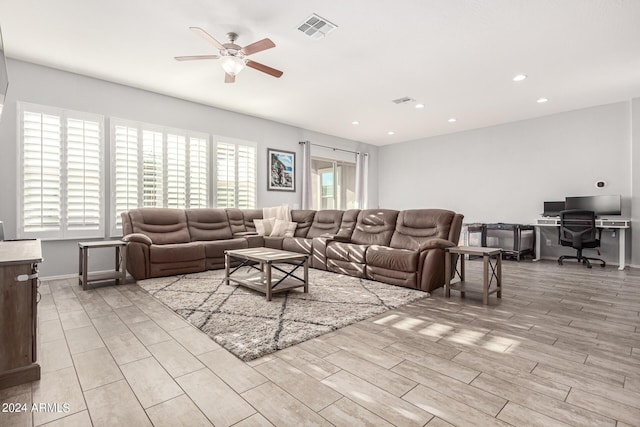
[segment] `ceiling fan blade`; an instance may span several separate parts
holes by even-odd
[[[256,53],[262,51],[275,47],[275,43],[268,38],[264,39],[256,42],[242,48],[241,51],[244,55],[248,56]]]
[[[191,30],[196,34],[203,38],[214,46],[218,49],[220,50],[224,50],[225,49],[223,45],[212,36],[203,29],[199,27],[190,27],[190,31]]]
[[[250,60],[246,61],[246,66],[250,67],[273,76],[277,78],[281,77],[283,74],[283,72],[260,63]]]
[[[234,83],[235,81],[235,76],[233,76],[227,73],[225,73],[225,83]]]
[[[193,56],[179,56],[173,58],[178,61],[201,60],[215,59],[219,59],[219,55],[197,55]]]

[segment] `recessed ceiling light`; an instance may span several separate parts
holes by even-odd
[[[419,103],[415,105],[416,110],[417,109],[421,109],[425,107],[425,105],[421,103]]]
[[[548,99],[543,97],[544,98],[539,98],[537,101],[537,103],[544,103],[548,102]]]
[[[360,124],[359,121],[352,121],[352,123],[350,124],[355,125],[359,125]]]
[[[454,118],[450,118],[449,117],[448,122],[453,123],[457,121],[458,120]]]
[[[525,80],[528,76],[525,74],[517,74],[517,75],[513,77],[513,81],[517,82]]]
[[[390,131],[389,130],[388,135],[393,135],[396,133],[394,131]]]

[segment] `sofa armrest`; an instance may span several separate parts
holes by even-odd
[[[143,234],[139,233],[134,233],[126,235],[122,239],[123,241],[128,242],[136,242],[145,244],[150,246],[152,244],[152,240],[147,236]]]
[[[248,232],[241,232],[233,233],[233,238],[240,237],[255,236],[260,235],[256,232],[246,231]]]
[[[335,241],[345,243],[349,243],[352,241],[349,237],[336,234],[325,233],[317,237],[320,238],[326,239],[329,241]]]
[[[458,246],[452,242],[448,240],[436,238],[424,242],[420,244],[418,250],[423,251],[433,249],[443,249]]]

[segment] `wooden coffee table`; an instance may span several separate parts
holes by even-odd
[[[300,287],[304,287],[304,293],[308,293],[308,273],[309,255],[270,248],[251,248],[247,249],[229,250],[225,251],[225,281],[228,286],[230,281],[266,294],[266,300],[271,301],[273,294],[286,291]],[[241,277],[231,277],[236,271],[245,266],[255,269],[257,273]],[[303,267],[303,278],[293,274],[301,267]],[[231,267],[232,260],[240,261],[239,266]],[[288,271],[285,266],[291,267]]]

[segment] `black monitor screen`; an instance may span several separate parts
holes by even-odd
[[[565,209],[569,210],[574,209],[578,209],[594,211],[596,215],[621,215],[621,195],[607,195],[605,196],[590,196],[570,197],[566,197],[565,204]]]

